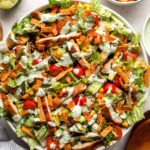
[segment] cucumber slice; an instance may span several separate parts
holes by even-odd
[[[0,0],[0,9],[4,9],[5,10],[10,9],[14,7],[19,3],[22,1],[20,0]]]

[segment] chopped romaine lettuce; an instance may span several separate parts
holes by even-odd
[[[127,113],[127,117],[126,122],[127,120],[128,124],[132,125],[133,124],[144,118],[144,105],[146,98],[144,97],[142,97],[138,102],[136,106],[135,105],[132,112]]]
[[[91,0],[90,7],[91,7],[91,11],[95,12],[99,14],[100,12],[101,6],[99,2],[99,0]]]
[[[2,107],[0,107],[0,117],[4,117],[8,115],[7,111]]]
[[[27,17],[27,18],[24,19],[20,22],[15,23],[12,29],[14,33],[21,35],[23,35],[29,33],[35,33],[35,34],[39,33],[39,30],[35,28],[36,27],[31,24],[31,19]]]
[[[27,141],[30,147],[30,150],[34,150],[37,146],[39,146],[38,140],[37,142],[36,140],[32,138],[28,138],[28,140]]]
[[[95,63],[96,64],[101,64],[103,60],[102,59],[100,55],[101,54],[97,52],[93,52],[89,57],[88,59],[91,63],[91,61]]]
[[[36,137],[39,141],[40,142],[44,141],[49,134],[50,134],[46,126],[43,125],[39,130],[34,130],[35,135]]]

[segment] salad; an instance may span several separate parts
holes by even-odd
[[[0,102],[0,115],[13,124],[15,128],[17,136],[25,140],[29,145],[31,150],[36,149],[43,149],[54,150],[63,149],[67,150],[74,149],[86,149],[91,146],[94,148],[96,143],[101,143],[101,145],[108,146],[121,138],[123,134],[123,130],[143,118],[143,108],[145,101],[145,91],[150,83],[150,68],[143,59],[141,55],[140,36],[131,30],[121,21],[107,9],[100,5],[97,0],[92,0],[91,3],[74,2],[61,0],[60,2],[53,0],[47,9],[34,11],[30,15],[14,25],[4,45],[0,50],[0,93],[1,97]]]

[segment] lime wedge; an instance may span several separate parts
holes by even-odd
[[[0,9],[4,9],[5,10],[10,9],[17,5],[21,0],[0,0]]]

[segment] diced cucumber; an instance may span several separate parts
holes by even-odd
[[[86,91],[88,94],[92,94],[93,95],[97,93],[101,86],[96,82],[94,82],[90,85],[89,86]]]
[[[35,130],[34,132],[36,137],[40,142],[44,141],[47,136],[49,135],[49,131],[47,130],[46,126],[42,126],[39,130]]]
[[[22,1],[20,0],[0,0],[0,9],[4,9],[5,10],[10,9],[14,7]]]

